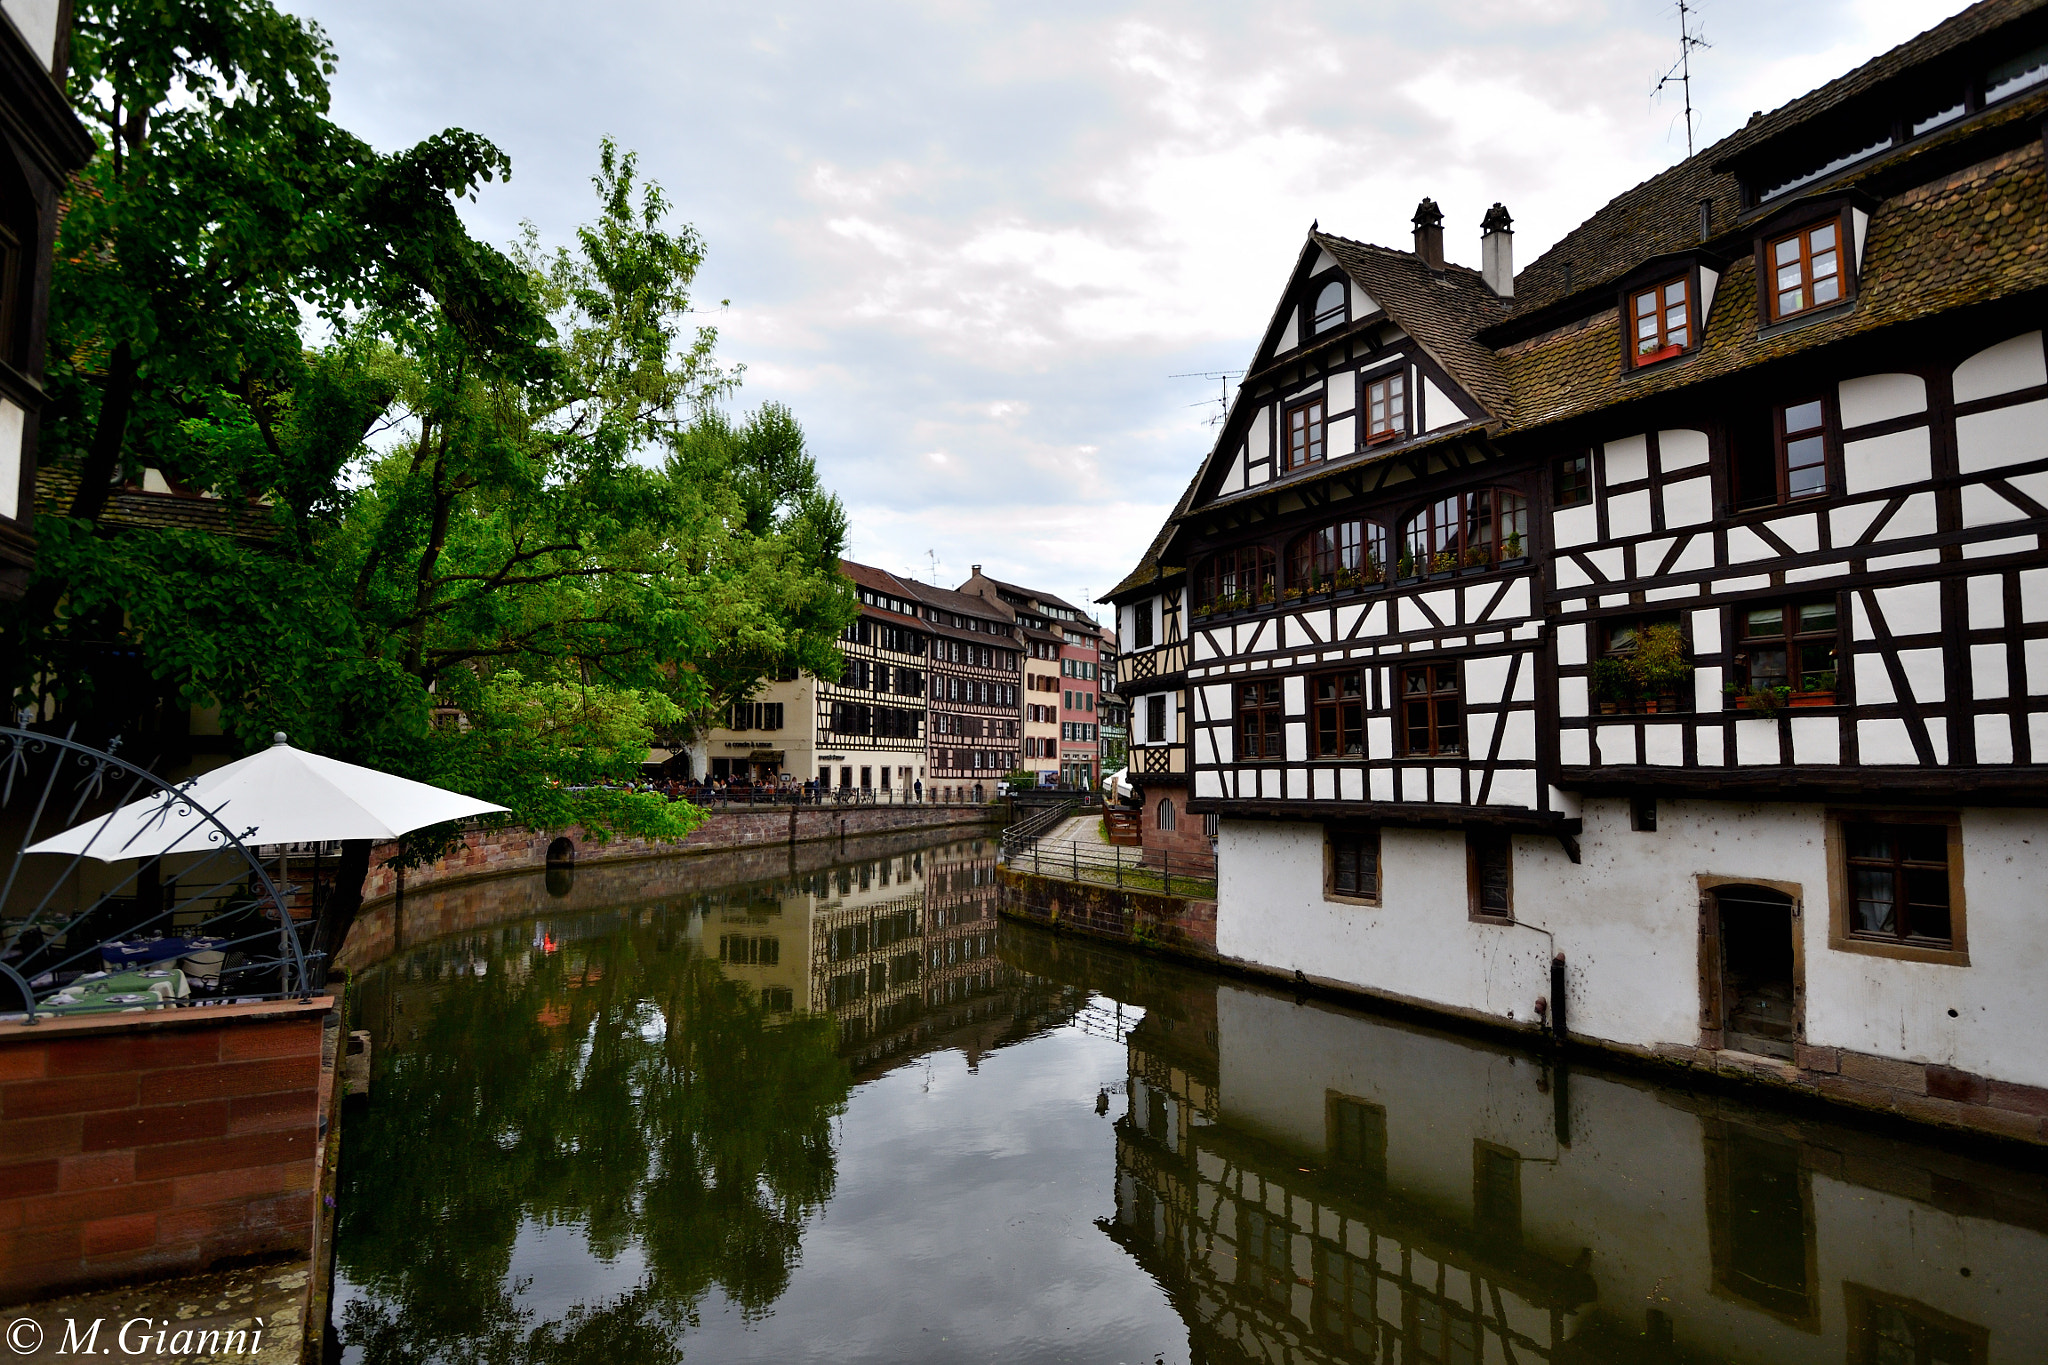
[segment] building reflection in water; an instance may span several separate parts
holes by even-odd
[[[1023,979],[995,956],[997,928],[996,842],[990,839],[968,840],[840,865],[705,896],[692,926],[706,957],[716,957],[728,978],[751,985],[767,1008],[784,1014],[797,1010],[831,1018],[857,1083],[940,1046],[965,1051],[971,1067],[990,1047],[1066,1021],[1082,1002]]]
[[[1491,1362],[1809,1361],[1863,1365],[1977,1365],[2048,1360],[2048,1183],[2033,1173],[1832,1122],[1809,1122],[1611,1074],[1561,1074],[1528,1056],[1190,975],[1166,999],[1141,998],[1149,1013],[1130,1036],[1127,1105],[1117,1121],[1116,1211],[1102,1226],[1169,1289],[1189,1325],[1194,1360],[1469,1365]]]

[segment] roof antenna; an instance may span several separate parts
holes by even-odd
[[[1229,393],[1231,381],[1240,377],[1246,372],[1239,370],[1227,371],[1191,372],[1169,375],[1168,378],[1193,378],[1219,381],[1219,392],[1218,397],[1187,405],[1191,407],[1207,407],[1214,404],[1218,410],[1205,419],[1205,425],[1217,426],[1228,417],[1230,401]]]
[[[1687,139],[1688,160],[1694,155],[1694,114],[1690,92],[1689,58],[1691,50],[1696,47],[1704,48],[1712,46],[1692,30],[1694,7],[1685,0],[1676,0],[1681,30],[1681,60],[1658,81],[1653,91],[1653,96],[1663,91],[1666,86],[1675,82],[1682,86]]]

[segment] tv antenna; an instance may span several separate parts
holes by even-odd
[[[1194,378],[1219,382],[1218,397],[1187,405],[1191,407],[1206,407],[1213,403],[1218,410],[1205,419],[1205,425],[1214,426],[1224,421],[1228,414],[1230,381],[1241,377],[1245,371],[1231,371],[1188,372],[1167,376],[1171,378]]]
[[[938,560],[935,550],[928,548],[927,553],[930,569],[930,581],[936,584],[938,580],[937,569]]]
[[[1697,6],[1685,0],[1677,0],[1676,6],[1680,20],[1681,36],[1681,53],[1679,62],[1659,79],[1653,91],[1653,97],[1675,82],[1681,87],[1683,95],[1688,159],[1694,154],[1694,112],[1691,99],[1689,65],[1690,52],[1695,48],[1708,48],[1710,44],[1694,30],[1693,19]]]

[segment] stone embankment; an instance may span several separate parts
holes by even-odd
[[[396,852],[391,844],[375,847],[363,893],[366,906],[427,887],[564,865],[581,866],[842,839],[880,833],[974,827],[999,823],[1003,817],[1001,806],[931,803],[924,804],[783,806],[719,810],[681,842],[618,837],[600,842],[578,827],[563,831],[536,831],[524,827],[480,828],[466,835],[462,844],[436,863],[402,873],[383,864]]]

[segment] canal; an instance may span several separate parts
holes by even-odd
[[[1540,1057],[1001,922],[993,840],[890,841],[562,872],[447,890],[371,922],[351,987],[354,1025],[373,1034],[374,1090],[345,1115],[333,1324],[347,1362],[955,1361],[1631,1365],[1635,1362],[1826,1362],[1830,1365],[2031,1365],[2048,1359],[2048,1180],[2035,1162],[1590,1068],[1560,1071]]]

